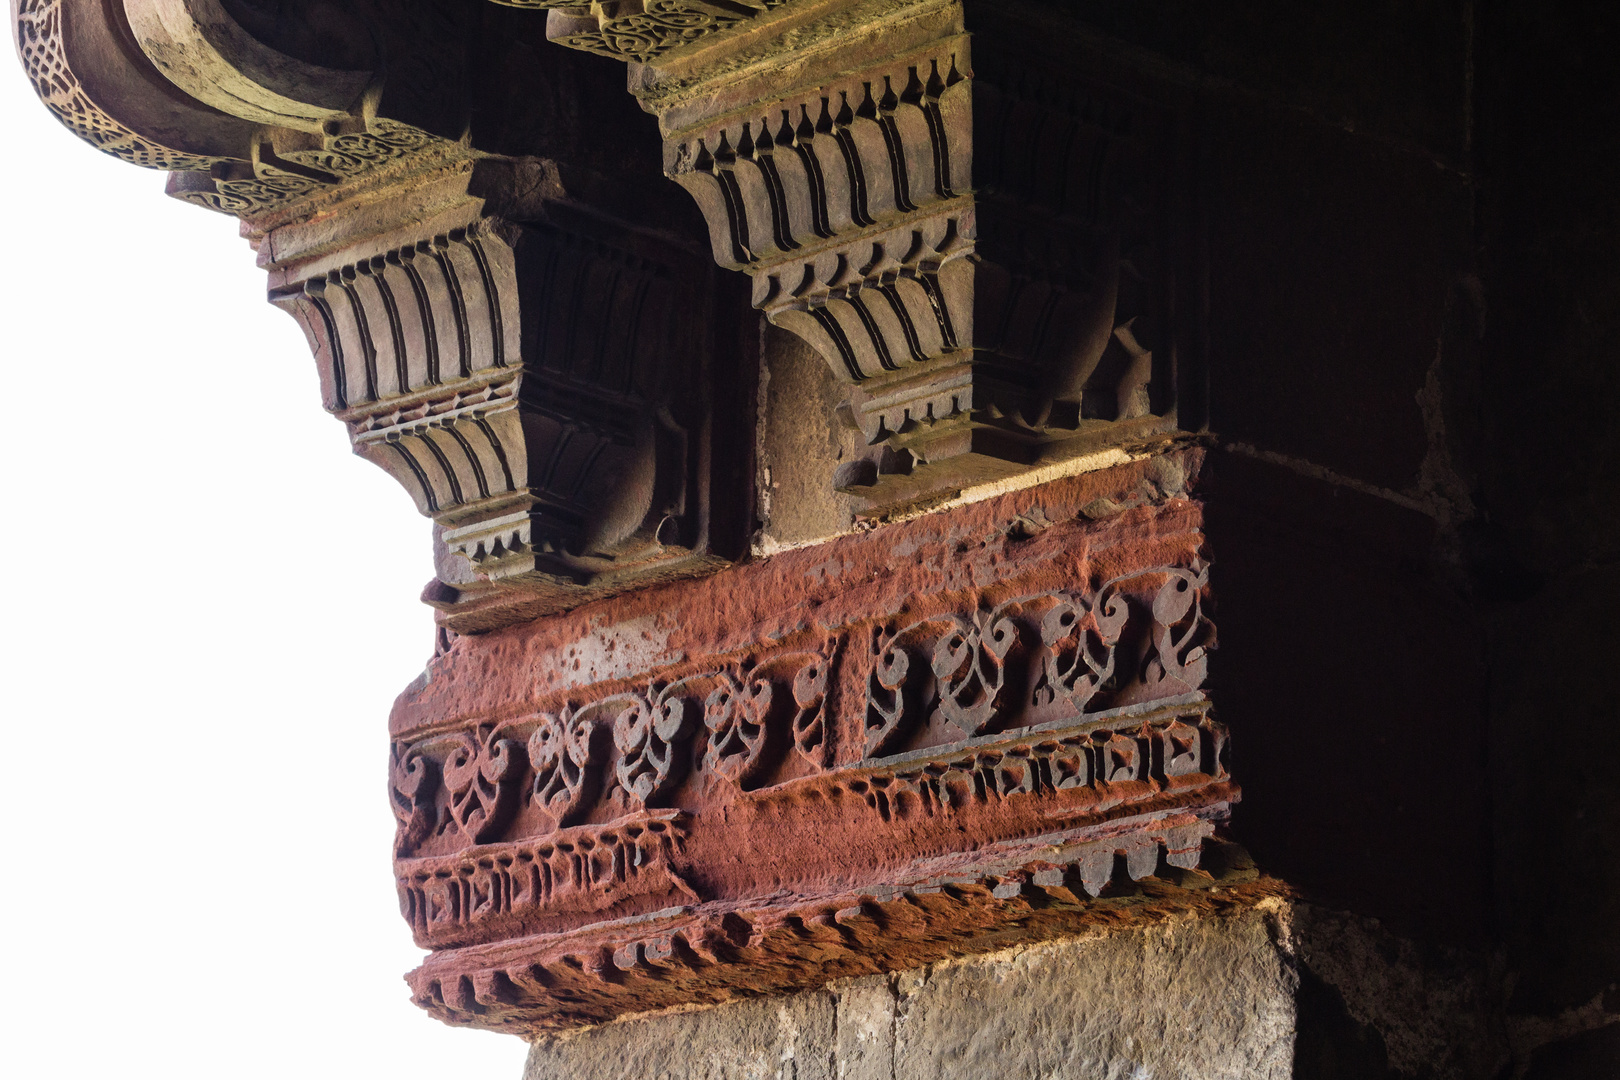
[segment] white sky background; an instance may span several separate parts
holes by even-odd
[[[104,1077],[308,1080],[395,1076],[519,1080],[526,1046],[514,1037],[449,1029],[413,1007],[401,976],[421,958],[399,913],[389,867],[393,820],[386,800],[387,711],[432,651],[432,614],[416,598],[431,573],[428,525],[393,479],[350,454],[342,425],[321,411],[315,365],[296,323],[264,301],[264,278],[234,220],[163,196],[164,177],[99,154],[65,130],[36,100],[7,41],[0,67],[0,116],[7,159],[0,175],[0,376],[6,391],[0,434],[0,605],[0,802],[6,815],[0,850],[0,1074],[18,1080]]]

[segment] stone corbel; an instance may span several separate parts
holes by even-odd
[[[270,276],[270,298],[300,321],[318,358],[325,406],[348,426],[355,451],[394,475],[435,525],[436,578],[423,597],[453,630],[481,630],[661,578],[713,568],[709,531],[711,270],[699,253],[563,190],[555,161],[484,154],[468,139],[462,50],[470,39],[454,5],[427,2],[400,11],[367,2],[324,11],[346,34],[313,34],[297,19],[245,24],[258,9],[210,0],[19,0],[16,22],[20,55],[47,105],[82,138],[138,164],[172,170],[169,193],[242,218]]]
[[[716,116],[665,103],[666,172],[695,196],[710,224],[716,260],[753,277],[755,305],[773,322],[808,341],[849,388],[846,413],[871,449],[864,458],[843,464],[834,482],[881,509],[1115,445],[1145,440],[1177,428],[1175,311],[1169,258],[1162,245],[1168,118],[1150,106],[1079,82],[1070,74],[990,56],[966,35],[950,34],[842,75],[832,61],[799,92],[732,105],[746,93],[705,91],[728,106]]]
[[[842,4],[789,4],[772,15],[794,35],[722,33],[632,69],[632,87],[663,128],[666,173],[694,197],[708,221],[715,261],[752,277],[755,307],[814,347],[849,390],[843,413],[869,449],[829,478],[877,515],[1026,470],[1154,440],[1202,421],[1182,391],[1194,354],[1191,252],[1169,246],[1187,233],[1183,146],[1174,109],[1089,76],[1069,58],[1041,56],[1038,27],[1014,28],[1002,5],[899,4],[878,12],[853,0]],[[599,43],[553,38],[599,52]]]
[[[704,364],[708,276],[695,255],[610,224],[545,209],[515,218],[489,214],[490,200],[470,200],[424,229],[411,224],[310,256],[284,255],[272,263],[272,299],[303,325],[320,367],[324,405],[348,427],[356,452],[393,475],[437,526],[440,579],[425,595],[457,630],[479,629],[511,617],[514,602],[525,616],[556,610],[654,578],[712,568],[702,447],[709,426]],[[504,162],[476,167],[467,183],[476,187],[487,174],[511,175]],[[281,241],[297,243],[298,232],[283,230]]]

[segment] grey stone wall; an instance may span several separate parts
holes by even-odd
[[[1590,1069],[1611,1060],[1619,1025],[1603,1028],[1601,1017],[1578,1017],[1553,1031],[1521,1032],[1504,1014],[1499,962],[1482,954],[1424,946],[1394,934],[1375,920],[1292,901],[1269,899],[1241,915],[1215,918],[1183,917],[1145,928],[1053,941],[889,975],[842,981],[819,990],[631,1019],[535,1044],[524,1080],[1168,1080],[1539,1080],[1557,1075],[1572,1052],[1571,1080],[1615,1074]],[[1560,1050],[1573,1033],[1585,1041]]]
[[[959,1078],[1010,1080],[1285,1080],[1292,1074],[1297,978],[1287,937],[1288,909],[1272,904],[1230,919],[1183,919],[1124,933],[1051,942],[891,975],[848,980],[817,991],[630,1020],[534,1045],[525,1080],[952,1080]]]

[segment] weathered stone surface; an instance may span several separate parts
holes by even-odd
[[[1287,1080],[1292,1060],[1295,976],[1272,907],[1224,919],[1178,919],[1146,930],[1051,942],[896,974],[846,981],[812,993],[722,1005],[705,1011],[624,1021],[564,1039],[542,1039],[532,1050],[526,1080],[651,1080],[771,1080],[828,1076],[846,1080],[1098,1080]]]
[[[1006,956],[949,964],[897,981],[894,1078],[995,1076],[1055,1080],[1154,1077],[1212,1080],[1282,1080],[1290,1074],[1293,972],[1275,945],[1265,912],[1258,912],[1227,920],[1178,920],[1144,931],[1063,945],[1034,946]]]
[[[758,464],[758,512],[761,526],[755,541],[755,550],[768,554],[784,548],[819,541],[851,530],[854,520],[855,498],[831,488],[826,481],[844,461],[855,459],[864,449],[858,430],[840,420],[836,412],[844,394],[833,373],[808,344],[785,331],[767,325],[763,327],[766,360],[761,371]]]
[[[736,1002],[718,1008],[694,1010],[615,1024],[569,1037],[538,1040],[532,1049],[525,1075],[530,1080],[758,1080],[854,1080],[839,1070],[835,1048],[842,1036],[838,1014],[842,1006],[837,992],[819,990],[778,997]]]

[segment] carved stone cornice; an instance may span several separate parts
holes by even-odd
[[[410,978],[418,1003],[449,1022],[531,1033],[750,991],[782,990],[1091,926],[1250,902],[1270,888],[1216,833],[1238,795],[1204,684],[1214,637],[1200,507],[1187,493],[1202,456],[1181,437],[1195,262],[1185,252],[1183,141],[1174,105],[1040,58],[1018,59],[950,0],[658,0],[554,7],[545,33],[575,46],[642,58],[631,84],[661,132],[612,83],[610,66],[557,49],[536,60],[534,13],[436,0],[334,4],[323,30],[252,0],[18,0],[19,43],[42,98],[84,138],[141,164],[174,169],[171,193],[241,216],[277,303],[301,323],[316,355],[325,406],[346,425],[356,452],[392,474],[434,523],[437,576],[423,598],[441,611],[437,653],[391,717],[395,869],[402,911],[429,958]],[[846,392],[841,411],[862,442],[826,481],[865,499],[856,532],[744,564],[755,430],[791,422],[755,399],[759,323],[720,266],[749,276],[754,307],[816,348]]]
[[[420,1004],[445,1021],[530,1033],[737,993],[798,987],[1090,925],[1251,900],[1239,865],[1211,838],[1239,794],[1226,769],[1226,736],[1202,691],[1213,637],[1197,504],[1165,494],[1103,522],[1087,523],[1079,507],[1130,501],[1153,471],[1144,463],[1056,483],[723,572],[719,577],[655,587],[573,614],[450,644],[395,708],[392,794],[399,824],[395,864],[402,912],[430,957],[410,979]],[[512,675],[488,676],[495,654]]]

